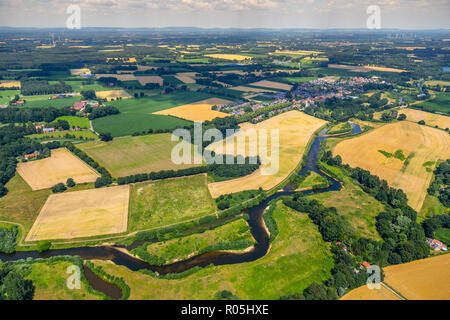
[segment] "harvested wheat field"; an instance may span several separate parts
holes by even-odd
[[[65,148],[59,148],[61,149],[52,150],[51,157],[44,159],[18,164],[17,171],[33,190],[37,190],[50,188],[59,182],[66,183],[67,178],[73,178],[76,183],[81,183],[94,182],[100,175],[85,163]]]
[[[159,76],[134,76],[135,78],[135,80],[139,81],[140,84],[144,86],[149,83],[157,83],[161,86],[163,86],[163,78]]]
[[[57,239],[67,239],[88,237],[126,232],[127,228],[129,195],[129,185],[115,187],[95,189],[64,193],[51,195],[45,204],[27,236],[25,241],[33,241]]]
[[[19,88],[21,87],[21,83],[20,81],[10,80],[1,80],[0,83],[0,88]]]
[[[91,70],[87,68],[81,68],[77,69],[70,69],[70,71],[71,75],[75,76],[79,76],[83,74],[91,74]]]
[[[298,111],[290,111],[256,124],[245,123],[241,125],[241,130],[236,134],[227,138],[225,141],[214,143],[206,148],[214,150],[218,153],[226,153],[220,149],[226,150],[226,145],[232,145],[233,141],[237,138],[236,143],[237,147],[234,148],[234,155],[240,154],[246,156],[254,156],[259,154],[262,159],[261,149],[257,142],[249,143],[244,142],[244,137],[253,130],[268,129],[268,144],[267,150],[270,156],[272,147],[271,134],[271,130],[275,129],[279,129],[279,171],[272,175],[263,175],[261,170],[270,168],[273,164],[269,161],[251,174],[240,178],[227,181],[211,183],[208,186],[212,196],[216,198],[221,195],[247,190],[257,189],[261,187],[266,190],[273,188],[287,178],[291,172],[295,170],[301,160],[306,147],[315,131],[326,124],[326,121],[310,116]],[[238,148],[243,151],[238,152]]]
[[[420,122],[418,121],[424,120],[426,125],[433,126],[437,126],[443,129],[450,128],[450,117],[446,116],[422,111],[408,108],[398,110],[399,114],[404,114],[407,116],[407,120],[415,122]]]
[[[435,257],[419,260],[404,264],[389,266],[383,269],[385,276],[384,282],[398,292],[408,300],[450,300],[450,287],[449,283],[450,277],[450,255],[446,254]]]
[[[408,72],[405,70],[400,69],[385,67],[381,66],[377,66],[373,65],[372,66],[368,65],[364,66],[364,67],[374,71],[389,72],[394,72],[399,73]]]
[[[95,91],[97,98],[106,99],[107,101],[111,101],[112,99],[123,98],[131,98],[131,95],[124,90],[112,90],[108,91]]]
[[[450,138],[446,132],[407,121],[403,121],[380,127],[358,137],[342,141],[336,145],[333,154],[341,156],[343,163],[348,164],[352,167],[358,167],[368,170],[373,174],[385,179],[391,187],[402,189],[407,195],[409,205],[416,210],[420,210],[426,195],[426,191],[431,180],[436,161],[440,159],[447,159],[450,155]],[[425,163],[433,163],[426,167]]]
[[[288,84],[278,82],[263,80],[261,81],[255,82],[250,84],[251,86],[264,87],[272,89],[277,89],[289,91],[291,90],[293,86]]]
[[[228,60],[237,61],[251,60],[253,58],[251,57],[242,55],[234,54],[207,54],[209,55],[205,55],[205,57],[209,57],[211,58]]]
[[[195,84],[196,82],[195,78],[197,74],[196,72],[186,72],[182,73],[177,73],[175,77],[179,80],[186,84]]]
[[[339,299],[342,300],[400,300],[400,298],[392,292],[382,285],[380,285],[380,289],[369,289],[367,285],[364,285],[351,291]]]
[[[234,87],[228,88],[232,90],[240,91],[248,93],[277,93],[277,91],[273,90],[259,88],[255,88],[243,86],[238,86]]]
[[[180,106],[155,112],[154,114],[175,116],[176,117],[192,121],[198,121],[203,122],[207,120],[211,121],[215,118],[223,118],[229,116],[229,114],[221,112],[214,110],[212,110],[212,106],[217,105],[224,105],[232,102],[224,99],[214,98],[204,100],[193,103]]]

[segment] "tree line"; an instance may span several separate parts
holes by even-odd
[[[434,180],[430,185],[427,191],[430,195],[437,196],[440,202],[446,207],[450,207],[450,190],[448,186],[450,185],[450,159],[446,160],[437,166],[434,172]]]

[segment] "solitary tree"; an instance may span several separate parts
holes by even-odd
[[[66,182],[67,187],[74,187],[76,185],[75,181],[71,178],[68,178]]]

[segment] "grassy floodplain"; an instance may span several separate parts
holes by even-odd
[[[228,290],[235,294],[241,299],[277,299],[281,296],[302,292],[311,282],[321,282],[329,278],[330,272],[334,265],[328,244],[323,241],[317,228],[307,216],[284,206],[280,201],[272,214],[278,226],[279,233],[273,242],[267,255],[258,260],[242,264],[208,267],[182,279],[172,280],[160,279],[147,275],[138,273],[130,274],[127,268],[115,265],[102,261],[94,261],[96,265],[101,265],[106,272],[123,278],[131,289],[130,299],[213,299],[217,291]]]
[[[206,183],[206,175],[198,175],[189,177],[135,184],[131,186],[129,214],[129,223],[128,230],[133,231],[161,227],[167,225],[174,224],[193,219],[213,213],[218,210],[216,204],[209,193]]]
[[[115,177],[126,176],[139,173],[146,173],[154,171],[169,170],[174,170],[197,166],[194,164],[174,164],[171,159],[172,148],[179,143],[176,141],[171,141],[171,134],[154,134],[142,136],[117,138],[109,142],[95,141],[77,145],[82,150],[104,167]],[[194,150],[192,146],[192,155]]]
[[[384,210],[384,206],[374,198],[366,193],[352,181],[352,179],[343,174],[341,169],[322,164],[328,169],[337,175],[343,183],[343,188],[339,191],[333,191],[325,193],[311,195],[311,197],[321,202],[327,207],[335,207],[338,213],[345,217],[356,232],[361,236],[368,237],[375,240],[381,240],[375,226],[376,221],[375,219],[378,214]]]
[[[214,229],[180,238],[158,243],[152,244],[147,247],[147,252],[153,255],[163,258],[167,264],[177,261],[185,260],[194,255],[210,251],[210,248],[217,248],[218,245],[223,245],[219,248],[231,249],[233,243],[238,246],[237,250],[241,250],[250,247],[255,243],[249,227],[247,223],[242,218]]]

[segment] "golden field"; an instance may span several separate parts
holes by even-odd
[[[306,147],[313,134],[321,127],[326,124],[326,121],[310,116],[298,111],[290,111],[256,124],[247,123],[241,124],[241,130],[236,134],[227,138],[221,142],[214,143],[206,148],[213,150],[220,154],[222,148],[225,150],[223,143],[227,145],[235,142],[234,155],[240,154],[244,156],[254,156],[258,153],[261,157],[261,149],[257,142],[247,143],[248,139],[243,139],[251,130],[268,129],[268,144],[267,149],[270,155],[271,145],[271,130],[275,129],[279,129],[279,169],[277,173],[272,175],[262,175],[261,169],[270,167],[270,162],[262,166],[252,174],[239,178],[227,181],[211,183],[208,186],[212,196],[216,198],[221,195],[247,190],[257,189],[261,187],[266,190],[273,188],[287,178],[291,172],[295,170],[301,160]],[[243,151],[238,153],[238,148]]]
[[[373,174],[385,179],[391,187],[402,189],[407,195],[409,205],[416,210],[420,210],[426,195],[426,191],[431,180],[433,173],[423,165],[427,162],[435,162],[440,159],[447,159],[450,155],[450,139],[446,132],[436,129],[406,121],[388,124],[352,139],[345,140],[337,144],[333,151],[333,155],[341,155],[343,163],[348,164],[352,167],[358,167],[368,170]],[[408,160],[403,161],[394,157],[388,158],[379,151],[393,153],[400,149]],[[435,169],[433,164],[429,169]]]
[[[439,256],[415,261],[404,264],[389,266],[383,269],[385,276],[384,282],[398,292],[408,300],[450,300],[450,288],[449,284],[450,274],[450,254],[445,254]]]
[[[395,72],[399,73],[406,72],[408,71],[400,69],[385,67],[372,65],[366,65],[364,67],[374,71],[391,72]]]
[[[82,74],[91,74],[91,70],[87,68],[81,68],[77,69],[70,69],[70,71],[71,75],[76,76],[78,76]]]
[[[212,110],[212,106],[217,105],[224,105],[230,103],[231,101],[223,99],[215,98],[208,99],[189,104],[184,105],[156,112],[153,114],[165,115],[169,115],[188,120],[193,121],[198,121],[203,122],[207,120],[211,121],[215,118],[223,118],[229,116],[229,114],[221,112],[214,110]]]
[[[417,122],[424,120],[426,125],[433,126],[437,126],[442,129],[449,128],[450,130],[450,117],[423,111],[414,109],[405,108],[398,110],[399,114],[404,114],[407,116],[406,120]]]
[[[43,159],[18,164],[17,169],[18,172],[21,176],[33,190],[37,190],[49,188],[60,182],[65,183],[68,178],[73,178],[76,183],[81,183],[94,182],[100,175],[85,163],[70,152],[65,147],[51,151],[51,157]]]
[[[282,51],[278,50],[274,53],[279,54],[297,55],[314,55],[323,54],[324,52],[317,51],[301,50],[291,51],[293,50],[284,50]]]
[[[64,193],[51,195],[47,200],[39,215],[27,236],[25,241],[33,241],[57,239],[68,239],[126,232],[127,228],[129,193],[129,185],[115,187],[95,189]]]
[[[182,73],[177,73],[175,77],[181,81],[186,84],[195,84],[196,82],[195,78],[197,74],[196,72],[186,72]]]
[[[269,92],[270,93],[274,93],[278,92],[273,90],[267,89],[255,88],[243,86],[235,86],[237,87],[232,87],[228,89],[240,91],[248,93],[265,93]]]
[[[0,88],[12,88],[16,87],[21,88],[21,83],[20,81],[10,80],[1,80],[0,83]]]
[[[208,57],[209,57],[217,59],[222,59],[226,60],[239,61],[250,60],[253,58],[251,57],[242,55],[234,54],[208,54],[203,56]]]
[[[131,95],[124,90],[112,90],[108,91],[95,91],[97,98],[104,99],[108,100],[106,101],[111,101],[112,99],[123,98],[131,98]]]
[[[261,81],[255,82],[250,84],[250,85],[260,87],[266,87],[272,89],[279,89],[289,91],[291,90],[293,86],[288,84],[278,82],[263,80]]]
[[[380,289],[369,289],[366,284],[362,286],[351,291],[340,298],[340,300],[400,300],[400,298],[381,284]]]

